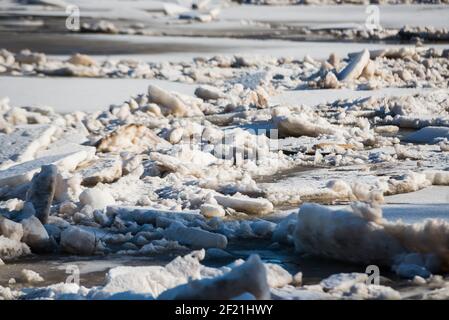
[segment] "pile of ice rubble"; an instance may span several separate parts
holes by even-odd
[[[368,283],[368,275],[363,273],[335,274],[314,285],[302,285],[302,273],[293,275],[277,264],[263,263],[257,255],[250,256],[247,261],[239,260],[220,268],[210,268],[199,263],[205,256],[205,249],[191,252],[183,257],[179,256],[165,266],[133,267],[115,267],[108,272],[103,286],[88,288],[72,283],[61,283],[44,287],[32,287],[15,290],[0,287],[0,297],[7,299],[187,299],[387,299],[401,299],[401,294],[389,286]],[[442,277],[430,273],[447,270],[449,259],[447,243],[449,235],[449,223],[440,221],[431,220],[416,224],[392,223],[383,220],[381,211],[378,205],[358,202],[352,204],[351,210],[334,211],[322,206],[311,204],[304,204],[298,212],[280,223],[274,230],[273,239],[279,241],[294,242],[297,253],[306,253],[364,264],[376,263],[381,266],[392,266],[398,275],[411,279],[413,284],[418,286],[428,285],[430,289],[421,294],[419,298],[449,298],[449,287]],[[43,280],[39,275],[29,270],[23,270],[22,281],[36,284]],[[2,223],[2,232],[9,226]],[[11,231],[13,222],[9,222]],[[179,224],[178,228],[186,228]],[[177,222],[173,222],[169,229]]]
[[[348,26],[328,28],[327,27],[319,28],[307,26],[297,26],[293,35],[287,32],[278,35],[284,39],[297,39],[298,37],[305,38],[315,38],[319,37],[322,40],[330,40],[371,41],[388,41],[415,44],[421,46],[425,43],[446,42],[449,38],[449,29],[444,27],[436,28],[432,26],[416,27],[404,26],[400,28],[382,28],[380,25],[373,29],[368,29],[363,26],[356,26],[349,28]]]
[[[147,63],[130,59],[110,59],[100,62],[87,55],[76,54],[66,60],[50,57],[44,54],[25,50],[15,53],[0,49],[0,74],[28,76],[61,76],[84,77],[134,78],[159,79],[192,83],[212,84],[223,88],[221,94],[231,95],[243,85],[253,90],[262,89],[268,93],[272,91],[285,89],[346,88],[371,89],[389,87],[417,88],[430,87],[447,88],[449,76],[448,66],[449,50],[411,46],[351,53],[345,60],[332,53],[327,60],[316,60],[307,55],[301,60],[288,57],[273,58],[269,56],[230,55],[216,56],[210,58],[198,57],[192,61],[176,62]]]
[[[202,85],[195,91],[197,98],[166,91],[151,84],[147,93],[102,112],[90,113],[77,112],[65,115],[57,114],[49,108],[25,107],[11,107],[7,99],[0,101],[0,142],[4,147],[0,154],[0,195],[2,199],[17,202],[8,206],[9,211],[27,211],[34,197],[45,204],[33,204],[35,209],[48,215],[51,209],[67,219],[93,226],[107,226],[110,221],[95,211],[111,205],[149,206],[162,210],[200,210],[201,215],[209,218],[242,213],[263,215],[273,211],[273,205],[295,205],[305,201],[330,202],[334,201],[371,200],[382,201],[382,196],[415,191],[433,185],[449,185],[449,174],[445,165],[448,160],[449,117],[447,109],[448,95],[445,90],[419,94],[414,97],[393,97],[336,102],[317,106],[269,106],[269,99],[264,99],[265,108],[260,109],[261,96],[248,89],[229,98],[220,96],[217,88]],[[281,183],[257,183],[258,179],[301,167],[315,168],[323,179],[316,179],[315,173],[303,175],[294,188]],[[421,129],[400,139],[396,133],[402,128]],[[37,176],[33,177],[44,165],[55,165]],[[339,171],[337,180],[335,169],[343,166],[353,170]],[[233,99],[236,108],[228,111]]]
[[[327,33],[331,33],[335,37],[342,39],[363,39],[391,41],[411,42],[420,45],[427,42],[446,42],[449,38],[449,30],[446,28],[436,28],[431,26],[419,27],[405,26],[401,28],[392,28],[369,31],[359,29],[341,30],[331,30]]]
[[[291,87],[296,76],[269,76],[264,72],[255,73],[261,66],[241,58],[234,57],[220,65],[217,59],[196,59],[193,65],[171,64],[168,69],[191,71],[199,64],[209,71],[204,78],[192,77],[190,81],[211,82],[229,72],[224,81],[198,86],[193,97],[149,85],[148,92],[101,112],[60,114],[47,107],[12,107],[7,98],[0,101],[0,257],[6,263],[25,255],[52,252],[85,255],[104,254],[155,255],[173,251],[182,254],[195,249],[208,249],[211,254],[222,255],[231,241],[242,239],[265,239],[295,248],[298,252],[362,264],[373,263],[391,268],[400,276],[439,288],[432,298],[447,295],[443,280],[431,274],[448,272],[448,223],[432,219],[418,224],[384,222],[380,206],[385,195],[411,192],[433,185],[449,185],[448,157],[449,122],[447,90],[427,91],[414,96],[354,99],[312,106],[296,105],[272,106],[269,98],[279,90]],[[72,285],[58,285],[42,289],[0,290],[5,297],[66,297],[108,298],[135,295],[156,298],[202,298],[205,291],[220,298],[254,297],[307,298],[400,298],[392,288],[365,284],[366,275],[335,275],[316,286],[299,286],[299,275],[290,275],[278,266],[264,266],[257,257],[218,270],[199,265],[203,253],[196,253],[162,267],[111,269],[104,287],[87,289]],[[422,75],[429,87],[447,85],[447,58],[433,50],[418,51],[402,50],[385,51],[372,60],[372,53],[365,50],[353,56],[338,72],[318,73],[315,77],[352,84],[376,73],[374,63],[399,63],[397,73],[420,62],[426,70]],[[27,52],[14,55],[1,51],[2,62],[10,72],[25,67],[31,75],[40,66],[48,67],[45,56]],[[264,217],[281,205],[294,206],[306,202],[353,202],[351,210],[335,211],[316,205],[304,204],[299,212],[276,223]],[[276,182],[276,174],[305,167],[315,169],[300,176],[293,185]],[[310,67],[312,73],[323,68],[307,57],[304,62],[289,61],[299,73]],[[79,58],[83,68],[91,69],[84,56],[77,55],[69,62],[50,62],[76,65]],[[397,135],[400,129],[419,130],[403,137]],[[170,268],[179,263],[192,263],[192,268]],[[214,290],[229,282],[230,291]],[[334,55],[327,64],[341,65]],[[24,278],[40,278],[25,270]],[[153,272],[174,274],[159,278]],[[279,68],[284,62],[269,60]],[[261,182],[268,177],[272,183]]]

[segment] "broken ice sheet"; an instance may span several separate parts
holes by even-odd
[[[2,146],[2,150],[0,154],[0,169],[5,169],[15,164],[31,160],[33,159],[37,151],[46,147],[50,144],[52,135],[55,133],[56,129],[54,126],[44,125],[23,125],[21,126],[17,126],[10,134],[0,133],[0,143]]]
[[[448,136],[448,52],[444,44],[418,43],[432,39],[447,40],[447,31],[440,26],[402,27],[403,11],[412,10],[428,18],[430,4],[401,10],[400,17],[386,23],[386,28],[369,33],[359,29],[315,26],[322,18],[298,27],[295,15],[323,8],[282,1],[282,6],[241,5],[235,2],[188,1],[178,5],[136,1],[125,10],[116,2],[105,4],[83,4],[83,12],[96,14],[79,26],[84,35],[74,33],[70,43],[42,39],[32,31],[33,50],[0,50],[1,91],[13,98],[0,100],[0,142],[6,146],[0,155],[0,297],[10,299],[243,299],[386,299],[447,297],[447,240]],[[72,263],[83,265],[82,277],[87,282],[66,284],[51,266]],[[381,283],[370,285],[364,272],[367,263],[381,266]],[[333,39],[332,43],[321,42],[299,47],[290,37]],[[7,8],[19,16],[28,3],[13,3]],[[282,40],[245,39],[258,34]],[[344,2],[332,10],[348,10],[347,18],[357,6],[349,11]],[[52,101],[56,111],[35,104]],[[46,8],[57,17],[59,10],[54,6]],[[4,35],[1,42],[10,45],[10,35]],[[40,5],[27,13],[42,13]],[[48,54],[48,49],[71,54]],[[435,16],[428,26],[442,22]],[[392,43],[367,43],[384,39]],[[151,14],[152,26],[144,22]],[[182,40],[165,35],[183,35]],[[59,1],[39,1],[55,5]]]

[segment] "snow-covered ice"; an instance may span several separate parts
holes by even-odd
[[[0,299],[290,299],[448,299],[449,244],[449,92],[448,1],[437,4],[387,0],[379,5],[382,15],[381,25],[369,31],[365,25],[365,6],[348,1],[320,0],[297,4],[292,1],[250,1],[251,5],[230,1],[68,1],[80,7],[83,13],[79,29],[68,32],[59,22],[66,18],[64,1],[7,1],[0,4],[5,13],[0,19],[0,257]],[[81,283],[65,281],[62,270],[80,270]],[[378,268],[381,276],[372,278],[368,271]]]

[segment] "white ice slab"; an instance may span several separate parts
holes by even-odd
[[[0,133],[0,168],[4,168],[9,165],[4,161],[10,162],[11,161],[19,163],[33,159],[35,154],[39,149],[47,146],[51,142],[51,138],[57,129],[53,126],[47,125],[20,125],[22,126],[17,126],[13,132],[8,134]]]
[[[34,174],[39,171],[42,165],[53,164],[57,165],[59,169],[64,171],[66,170],[70,171],[75,169],[78,164],[88,159],[92,158],[95,152],[95,148],[91,147],[79,146],[78,150],[75,149],[75,145],[73,145],[73,151],[69,153],[57,153],[46,156],[19,164],[0,171],[0,186],[7,186],[13,187],[31,181]]]
[[[91,111],[105,110],[112,104],[119,104],[127,100],[132,96],[139,94],[146,93],[149,84],[154,84],[170,91],[176,91],[184,94],[193,95],[196,86],[192,85],[160,80],[128,79],[100,79],[78,78],[62,78],[0,77],[0,97],[10,97],[11,105],[18,106],[49,106],[53,107],[55,111],[65,113],[77,111]]]
[[[448,216],[449,214],[449,186],[431,186],[415,192],[394,195],[385,197],[385,202],[388,204],[444,204],[448,205]]]
[[[443,138],[449,139],[449,128],[443,127],[425,127],[416,132],[414,132],[408,135],[404,138],[404,141],[415,143],[424,143],[431,144],[437,142],[437,139],[445,139]]]
[[[383,214],[384,218],[390,221],[396,221],[400,219],[405,222],[409,223],[413,223],[422,221],[425,219],[441,219],[449,221],[449,204],[406,204],[402,205],[387,205],[383,206]]]

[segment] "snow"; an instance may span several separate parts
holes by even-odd
[[[3,217],[0,217],[0,234],[7,238],[8,238],[15,241],[19,241],[22,239],[23,235],[23,228],[21,224],[8,219]]]
[[[105,286],[100,289],[93,297],[100,298],[109,296],[114,293],[129,291],[133,293],[142,294],[144,293],[156,297],[165,290],[187,282],[189,278],[200,278],[202,267],[199,262],[204,256],[204,252],[197,252],[186,256],[177,258],[164,267],[160,266],[138,267],[120,267],[112,268],[107,274]]]
[[[382,27],[394,29],[365,31],[365,5],[340,5],[250,6],[212,0],[197,10],[189,0],[178,2],[114,0],[106,1],[73,0],[87,19],[80,33],[63,33],[51,23],[67,16],[62,7],[41,5],[51,0],[31,5],[3,0],[1,10],[25,18],[22,23],[0,23],[0,28],[23,31],[19,40],[6,33],[0,35],[2,45],[14,52],[0,50],[0,141],[6,146],[0,154],[0,273],[10,288],[0,287],[0,298],[43,299],[364,299],[438,298],[449,296],[443,278],[449,270],[447,247],[449,237],[448,192],[448,43],[431,41],[446,39],[447,5],[380,5]],[[86,287],[63,282],[60,272],[72,262],[80,265]],[[368,274],[360,273],[367,264],[376,264],[393,276],[392,280],[370,285]],[[44,16],[51,32],[40,33]],[[32,252],[36,256],[28,261],[15,260]],[[406,23],[420,28],[399,29]]]
[[[270,263],[266,263],[265,265],[267,274],[267,281],[270,288],[278,288],[283,287],[293,282],[293,276],[286,270],[279,265]]]
[[[41,282],[45,281],[44,280],[39,274],[39,273],[32,271],[34,270],[23,269],[21,272],[20,276],[20,280],[24,283],[29,284],[35,284]]]
[[[373,51],[389,48],[400,48],[395,44],[359,43],[355,42],[351,43],[327,42],[312,42],[272,40],[234,39],[230,38],[216,37],[205,38],[168,36],[164,37],[125,35],[115,35],[112,37],[105,35],[97,35],[71,35],[75,40],[79,39],[88,42],[95,42],[101,40],[107,40],[115,42],[119,45],[124,45],[121,43],[129,43],[137,45],[141,44],[153,48],[163,48],[164,53],[154,52],[132,54],[122,53],[113,54],[115,59],[133,59],[147,62],[188,61],[198,56],[207,57],[211,57],[221,54],[225,56],[240,55],[257,58],[261,58],[269,56],[280,57],[289,57],[301,59],[312,52],[315,59],[327,59],[329,56],[329,47],[338,57],[344,57],[349,53],[362,51],[364,48]],[[96,54],[95,58],[99,60],[108,58],[110,55],[100,54]],[[54,54],[48,56],[67,59],[69,55]],[[436,44],[432,46],[441,49],[449,47],[447,44]]]
[[[90,188],[92,189],[87,189],[83,191],[80,195],[80,203],[83,205],[88,205],[95,209],[103,209],[108,206],[115,204],[115,201],[111,194],[106,191],[107,190],[102,190],[98,188]]]
[[[0,259],[4,260],[5,261],[11,260],[17,258],[21,256],[30,254],[31,252],[28,246],[16,240],[14,240],[4,237],[6,236],[1,235],[0,238]]]
[[[298,252],[309,253],[335,259],[365,264],[372,263],[386,264],[390,265],[394,256],[404,251],[400,242],[383,230],[382,226],[367,220],[350,211],[340,210],[335,211],[315,204],[303,204],[300,209],[294,234],[295,242],[295,248]]]

